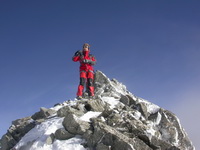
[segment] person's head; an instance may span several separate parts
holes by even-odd
[[[83,48],[84,51],[89,51],[90,47],[91,46],[87,43],[84,43]]]

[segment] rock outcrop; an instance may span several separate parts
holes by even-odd
[[[95,75],[95,94],[96,96],[94,100],[85,99],[80,101],[67,101],[61,104],[58,104],[54,107],[50,109],[41,108],[39,112],[35,113],[32,117],[25,118],[14,121],[6,134],[1,138],[1,150],[18,149],[23,149],[25,145],[16,144],[24,137],[24,135],[36,126],[38,126],[44,122],[49,118],[63,118],[63,120],[60,128],[46,137],[46,144],[53,144],[55,140],[61,140],[61,141],[70,139],[78,135],[85,139],[84,147],[89,150],[193,150],[195,149],[181,125],[178,118],[173,113],[147,101],[134,95],[127,91],[126,87],[115,79],[111,80],[105,76],[102,72],[97,71]],[[29,149],[35,141],[29,141]]]

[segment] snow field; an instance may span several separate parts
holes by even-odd
[[[86,150],[81,144],[85,142],[86,141],[79,136],[66,140],[60,141],[62,140],[56,140],[52,143],[54,144],[48,145],[46,142],[47,138],[58,129],[61,128],[63,128],[62,123],[64,118],[60,118],[57,117],[46,120],[45,122],[44,122],[38,125],[37,125],[25,135],[15,147],[16,150],[58,150]],[[88,116],[93,117],[91,116],[96,116],[97,114],[94,115],[91,113],[90,112]]]
[[[55,117],[50,119],[49,119],[42,123],[37,125],[25,135],[15,147],[16,150],[61,150],[86,150],[81,144],[85,142],[85,140],[81,138],[82,137],[77,135],[77,136],[73,138],[66,140],[60,141],[62,140],[56,140],[52,143],[54,144],[48,145],[46,142],[47,138],[58,129],[63,127],[62,123],[64,118]],[[88,112],[79,118],[76,118],[83,121],[90,122],[90,118],[98,117],[101,113],[102,112],[96,112],[90,111]],[[53,109],[57,110],[64,106],[57,106],[54,108],[50,108]],[[74,104],[73,102],[72,106]]]

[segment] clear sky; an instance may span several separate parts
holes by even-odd
[[[134,94],[173,112],[180,118],[181,123],[196,147],[196,149],[200,149],[199,141],[200,135],[199,127],[200,119],[198,115],[200,114],[200,44],[200,2],[196,0],[118,0],[31,0],[1,0],[0,3],[0,111],[0,137],[4,134],[13,120],[29,116],[38,111],[40,107],[52,107],[54,104],[75,98],[79,80],[78,63],[72,62],[71,58],[77,50],[80,50],[85,42],[91,44],[91,53],[96,56],[97,60],[96,70],[102,70],[109,78],[115,78],[126,85],[128,90]]]

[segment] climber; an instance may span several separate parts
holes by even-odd
[[[76,52],[73,57],[72,60],[76,62],[79,61],[80,63],[80,83],[78,87],[77,96],[77,98],[78,100],[82,99],[84,87],[86,83],[86,85],[87,90],[90,99],[92,99],[94,96],[94,83],[93,85],[94,79],[94,73],[93,64],[94,66],[96,64],[96,60],[94,56],[90,54],[90,45],[87,43],[86,43],[83,45],[83,49]]]

